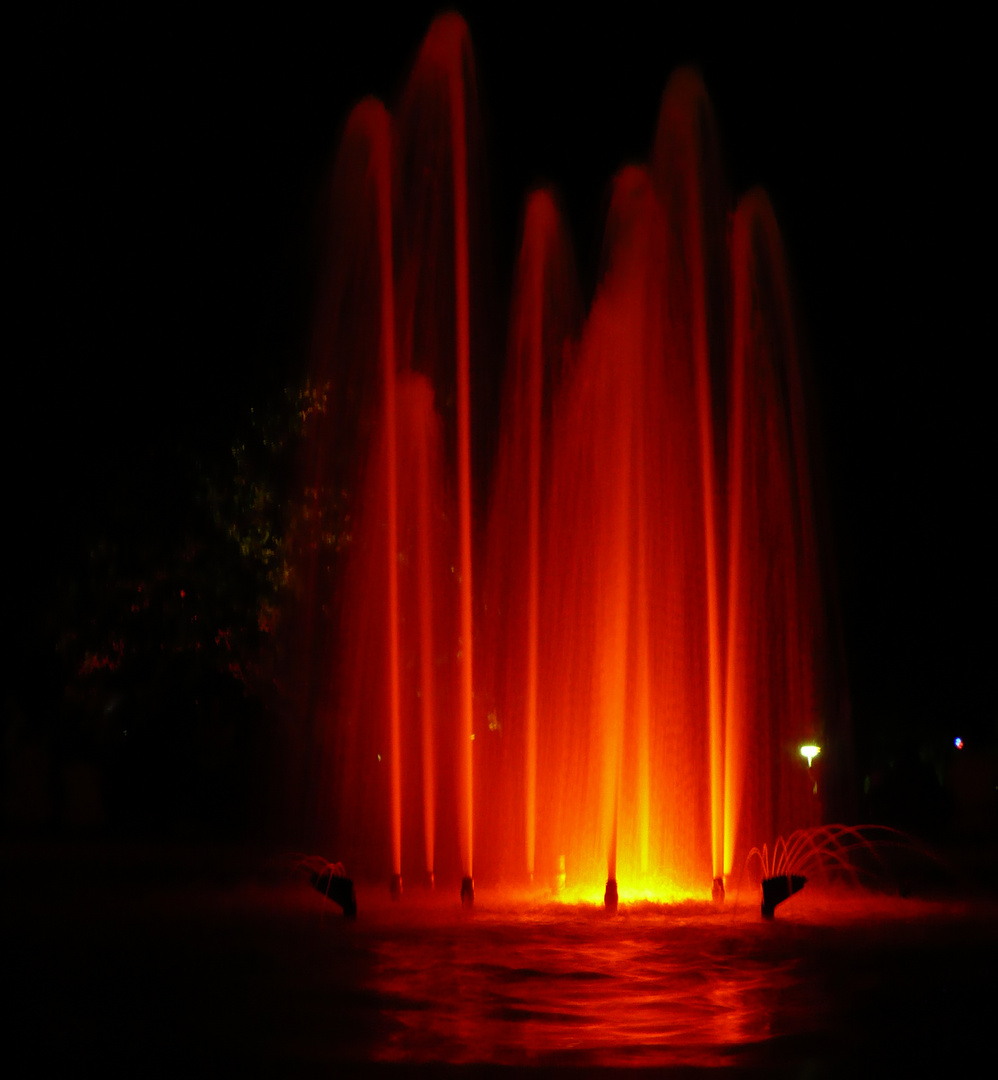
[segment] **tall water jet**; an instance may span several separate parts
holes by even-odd
[[[723,341],[716,328],[723,325],[722,275],[723,201],[713,113],[701,78],[692,69],[681,69],[672,75],[663,94],[653,157],[656,185],[664,206],[670,232],[670,270],[665,303],[671,310],[686,309],[687,317],[673,320],[675,346],[687,350],[694,372],[700,472],[703,494],[708,650],[708,697],[711,801],[711,847],[714,880],[722,874],[724,842],[723,789],[723,675],[721,615],[718,573],[719,549],[714,411],[711,391],[712,379],[720,369]]]
[[[430,451],[430,426],[426,421],[432,414],[432,396],[416,413],[421,422],[415,438],[417,471],[415,484],[417,493],[417,559],[420,656],[420,720],[423,769],[424,841],[425,865],[428,882],[432,885],[434,879],[436,810],[435,799],[435,721],[436,699],[433,663],[436,639],[433,628],[432,554],[430,493],[431,487]]]
[[[638,168],[625,169],[616,180],[608,231],[615,239],[595,316],[592,335],[587,331],[582,348],[596,353],[602,406],[596,418],[604,429],[597,438],[603,455],[597,475],[603,489],[601,511],[596,522],[598,571],[596,618],[597,631],[596,706],[602,729],[601,811],[604,833],[601,846],[607,855],[607,882],[616,882],[624,733],[628,703],[628,673],[631,644],[632,556],[630,538],[635,502],[632,497],[634,417],[644,343],[644,265],[640,249],[647,223],[643,216],[649,196],[647,178]]]
[[[547,765],[540,817],[548,823],[548,860],[564,853],[570,878],[642,881],[642,865],[659,887],[685,889],[710,878],[710,833],[702,809],[709,806],[709,762],[703,733],[708,719],[707,648],[703,491],[697,455],[695,389],[690,352],[676,325],[685,312],[662,303],[670,271],[665,217],[648,170],[629,167],[616,178],[604,246],[604,270],[586,327],[555,401],[552,416],[552,477],[547,515],[541,715],[547,719],[540,752]]]
[[[792,825],[816,824],[821,805],[810,778],[796,767],[799,746],[817,735],[818,660],[822,648],[817,618],[820,602],[803,397],[782,245],[766,193],[756,188],[742,199],[734,216],[731,234],[733,317],[730,410],[728,625],[726,712],[726,874],[751,837],[788,835]]]
[[[456,570],[459,588],[458,690],[459,838],[463,877],[473,875],[473,696],[474,644],[473,611],[470,324],[470,280],[469,265],[467,95],[469,84],[473,88],[473,63],[467,27],[458,15],[439,16],[433,23],[422,46],[410,82],[403,126],[412,126],[415,134],[425,121],[422,111],[441,118],[448,143],[442,151],[450,166],[453,295],[458,511],[458,545]],[[433,195],[434,206],[420,205],[415,212],[437,215],[440,201]],[[418,366],[427,360],[417,354],[421,342],[412,340],[413,360]],[[409,275],[422,274],[423,265],[410,265]],[[414,294],[419,293],[420,283],[409,282]],[[416,204],[423,198],[417,183]],[[403,314],[419,320],[418,311]],[[404,205],[413,197],[406,193]],[[431,177],[431,186],[439,178]],[[417,230],[426,226],[420,221]]]
[[[584,322],[564,227],[550,191],[535,191],[527,201],[516,269],[497,451],[491,459],[479,430],[495,426],[494,403],[480,391],[489,379],[472,332],[481,245],[475,230],[477,125],[472,61],[466,28],[457,16],[443,16],[427,35],[393,121],[371,102],[350,119],[341,154],[356,245],[341,245],[338,258],[355,269],[333,278],[335,356],[316,370],[342,389],[343,432],[325,425],[335,450],[315,450],[314,460],[349,487],[354,512],[345,567],[335,593],[321,593],[313,606],[339,612],[337,628],[307,652],[329,781],[322,786],[337,855],[366,874],[460,875],[465,903],[474,897],[473,869],[495,879],[553,878],[568,895],[651,896],[724,896],[727,877],[754,842],[810,821],[821,809],[791,743],[818,723],[818,655],[823,647],[803,404],[779,237],[764,196],[748,195],[727,227],[727,205],[709,101],[696,73],[679,71],[665,88],[650,166],[627,166],[613,180],[599,279]],[[321,649],[340,657],[333,678],[321,674]],[[489,493],[485,535],[477,533],[474,509]],[[383,210],[391,173],[392,229]]]
[[[388,583],[387,615],[389,626],[388,661],[390,726],[390,761],[392,817],[392,888],[401,894],[401,745],[399,649],[398,529],[398,493],[397,476],[395,311],[392,250],[392,210],[389,118],[383,109],[374,109],[372,113],[372,150],[370,166],[376,196],[382,320],[381,357],[384,431],[385,435],[385,484],[387,517],[386,572]]]
[[[356,724],[337,723],[339,715],[360,716],[365,692],[348,672],[370,663],[381,670],[379,684],[388,692],[365,703],[389,719],[389,732],[399,730],[397,586],[392,567],[393,541],[375,529],[364,546],[351,556],[352,571],[347,579],[337,579],[334,567],[342,549],[352,550],[351,535],[365,488],[374,490],[385,509],[384,522],[391,528],[383,492],[393,484],[391,470],[395,455],[386,442],[393,438],[394,318],[391,206],[390,118],[381,103],[366,98],[353,110],[347,122],[332,181],[329,220],[329,256],[323,276],[311,361],[305,470],[306,501],[297,524],[299,598],[291,674],[294,688],[300,696],[299,714],[311,722],[318,766],[309,777],[309,753],[302,754],[302,768],[291,777],[292,792],[318,790],[320,836],[333,821],[345,819],[339,799],[362,735]],[[375,821],[385,821],[381,807],[390,802],[390,849],[382,867],[398,872],[401,854],[397,813],[400,772],[379,796]],[[347,599],[352,589],[367,580],[386,583],[376,611],[361,612],[359,622],[346,626],[358,606]],[[360,825],[368,809],[354,802],[345,816]],[[397,762],[399,755],[383,743],[377,749]],[[351,502],[344,504],[343,492],[351,492]]]
[[[540,686],[542,543],[545,528],[543,509],[550,478],[550,424],[553,398],[559,384],[565,358],[578,331],[580,303],[568,238],[553,194],[547,189],[533,191],[527,201],[514,280],[508,355],[498,452],[488,523],[484,585],[484,644],[490,664],[492,724],[507,744],[498,779],[508,799],[516,799],[522,776],[523,848],[527,877],[532,879],[536,870],[538,755],[538,705]],[[520,861],[514,856],[510,871],[515,873]],[[489,836],[493,846],[501,843],[499,837]]]
[[[533,302],[529,316],[528,453],[527,544],[528,548],[526,713],[525,782],[526,860],[529,877],[533,880],[535,869],[536,828],[537,714],[537,655],[539,632],[539,579],[541,468],[541,429],[543,378],[542,272],[544,255],[527,251],[523,256],[528,260],[530,280],[527,286]],[[552,209],[549,199],[539,194],[528,203],[525,235],[530,238],[537,232],[550,232]]]
[[[404,618],[404,652],[409,668],[406,690],[410,705],[408,751],[406,760],[410,762],[407,805],[413,818],[422,807],[424,880],[432,885],[436,869],[437,714],[441,703],[450,700],[441,690],[436,666],[437,644],[446,631],[441,632],[439,603],[435,599],[444,588],[439,556],[442,545],[440,520],[444,513],[445,499],[441,490],[442,453],[432,385],[425,376],[406,371],[399,376],[397,393],[400,458],[400,526],[398,562],[406,577],[400,605]]]

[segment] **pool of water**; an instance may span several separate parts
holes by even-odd
[[[584,1061],[591,1064],[721,1064],[729,1058],[732,1049],[772,1037],[777,998],[802,983],[799,958],[773,947],[772,929],[745,911],[726,916],[700,904],[672,911],[650,905],[622,910],[612,919],[596,906],[514,903],[485,894],[472,915],[454,917],[423,904],[409,912],[372,911],[370,925],[359,931],[372,955],[364,985],[383,994],[391,1028],[383,1042],[371,1048],[374,1058],[396,1061],[440,1059],[459,1063],[483,1060],[507,1064]]]
[[[957,903],[906,901],[867,893],[806,891],[780,907],[774,922],[761,920],[757,903],[624,906],[615,918],[594,905],[562,905],[510,894],[480,894],[473,914],[465,914],[455,903],[418,897],[394,906],[377,894],[360,894],[361,917],[355,927],[335,927],[342,952],[330,969],[349,972],[360,1001],[377,1004],[381,1025],[376,1037],[354,1044],[351,1052],[375,1061],[519,1065],[765,1067],[786,1061],[832,1062],[882,1049],[899,1058],[908,1047],[889,1044],[919,1035],[908,1025],[926,1019],[933,1030],[957,1020],[960,1026],[942,1036],[959,1049],[959,1030],[978,1008],[974,990],[986,987],[962,968],[973,968],[972,925],[980,915]],[[976,942],[995,956],[993,934]]]
[[[847,1066],[916,1067],[931,1058],[950,1066],[986,1047],[994,1008],[993,980],[998,952],[997,907],[990,901],[902,899],[852,890],[806,889],[780,907],[771,923],[760,919],[757,898],[710,903],[624,905],[614,918],[593,904],[559,904],[542,895],[480,890],[472,913],[462,911],[456,895],[410,892],[393,904],[384,889],[358,889],[359,917],[352,924],[303,881],[253,878],[221,882],[113,880],[97,874],[60,891],[39,883],[7,893],[5,923],[8,980],[19,989],[11,1030],[26,1039],[37,1057],[157,1062],[176,1067],[207,1061],[291,1067],[425,1072],[443,1064],[459,1072],[506,1066],[522,1068],[731,1070],[739,1074],[834,1075]]]

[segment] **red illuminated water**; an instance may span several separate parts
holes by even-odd
[[[9,1008],[9,1048],[18,1060],[129,1064],[141,1059],[179,1071],[195,1060],[230,1068],[267,1063],[283,1073],[330,1068],[366,1074],[374,1063],[394,1067],[511,1065],[547,1071],[560,1066],[732,1068],[756,1075],[922,1074],[929,1059],[948,1069],[981,1062],[991,1029],[993,967],[998,954],[994,902],[908,900],[845,888],[805,889],[780,905],[772,923],[759,918],[757,893],[747,902],[622,903],[618,917],[608,917],[598,903],[562,904],[536,891],[480,888],[473,913],[462,910],[455,891],[406,889],[403,904],[391,903],[384,882],[358,890],[359,915],[353,923],[302,879],[259,877],[208,853],[87,849],[62,851],[3,852],[12,873],[5,894],[4,960],[16,993]]]
[[[823,820],[822,792],[797,747],[826,740],[821,606],[807,444],[795,335],[778,230],[764,193],[752,191],[734,206],[725,192],[709,99],[697,74],[681,69],[666,86],[649,164],[625,167],[612,181],[600,280],[584,314],[565,225],[549,191],[529,194],[515,273],[502,403],[474,393],[485,359],[476,313],[483,307],[481,146],[472,51],[464,21],[450,14],[432,24],[395,113],[366,100],[349,117],[332,188],[329,271],[323,288],[312,369],[315,386],[329,388],[329,408],[315,427],[308,469],[319,520],[327,490],[347,492],[352,511],[342,573],[325,575],[321,541],[302,563],[298,690],[307,724],[314,724],[319,831],[328,850],[356,876],[461,877],[516,883],[564,881],[578,896],[599,892],[608,876],[621,881],[621,896],[707,897],[715,877],[736,878],[751,847]],[[488,442],[478,428],[499,430],[497,451],[483,468]]]

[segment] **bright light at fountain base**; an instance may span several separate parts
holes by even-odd
[[[639,874],[615,879],[618,903],[622,905],[661,905],[694,902],[711,902],[712,890],[710,882],[703,882],[696,888],[665,875]],[[568,874],[563,881],[559,875],[547,883],[551,891],[551,899],[570,905],[586,905],[603,906],[605,898],[606,879],[573,880]]]

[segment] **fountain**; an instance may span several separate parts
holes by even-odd
[[[603,897],[609,909],[630,894],[721,899],[753,842],[820,822],[823,797],[798,748],[822,735],[823,626],[803,397],[779,230],[764,192],[749,191],[729,214],[710,103],[697,73],[677,70],[665,88],[649,163],[624,167],[613,180],[598,287],[584,316],[565,224],[550,190],[528,194],[515,274],[501,404],[487,394],[488,341],[482,331],[482,166],[474,66],[467,28],[458,15],[433,22],[396,111],[362,100],[347,121],[331,189],[329,248],[310,376],[331,403],[310,434],[306,473],[316,537],[299,568],[296,659],[302,713],[314,724],[315,770],[304,786],[318,793],[317,818],[322,839],[351,872],[387,881],[452,879],[470,905],[476,878],[554,885],[571,897]],[[331,493],[350,496],[349,537],[341,573],[331,573],[322,535]]]

